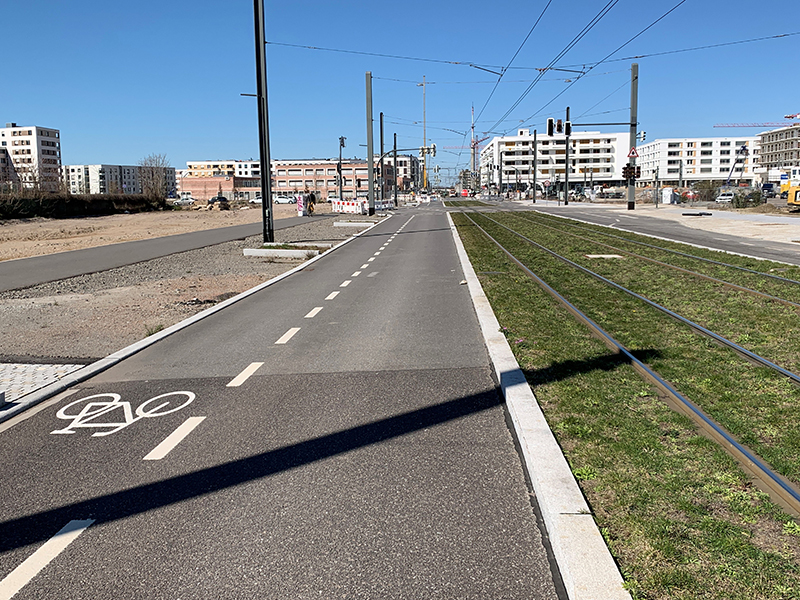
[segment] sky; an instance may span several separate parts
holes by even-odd
[[[796,67],[800,37],[795,0],[768,0],[762,4],[741,0],[647,0],[405,1],[392,3],[311,0],[265,1],[271,158],[277,159],[338,157],[340,135],[346,137],[345,158],[366,157],[366,72],[372,73],[375,150],[379,149],[379,113],[384,113],[385,148],[390,149],[395,132],[401,149],[423,146],[423,111],[428,144],[435,143],[442,176],[448,179],[469,166],[471,111],[474,106],[476,139],[514,132],[519,126],[544,132],[547,117],[563,118],[569,105],[573,123],[622,122],[629,118],[631,62],[639,65],[638,122],[648,138],[756,135],[759,128],[714,128],[719,123],[781,122],[786,114],[800,112]],[[0,121],[60,129],[63,164],[135,164],[150,154],[164,154],[176,169],[191,160],[258,159],[258,118],[254,94],[256,90],[253,0],[138,0],[134,3],[92,0],[0,0],[4,61],[3,92],[0,96]],[[628,131],[624,126],[580,127],[575,130]]]

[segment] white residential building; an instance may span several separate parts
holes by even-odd
[[[760,148],[758,136],[742,137],[705,137],[658,139],[637,147],[639,157],[636,162],[641,168],[641,175],[637,183],[641,185],[652,185],[658,177],[661,185],[682,186],[686,187],[701,181],[727,181],[729,176],[732,185],[753,185],[760,183]]]
[[[536,136],[536,151],[534,157],[534,136],[529,129],[519,129],[514,136],[495,137],[480,153],[481,185],[505,189],[527,189],[533,184],[535,164],[537,188],[549,181],[551,185],[564,181],[566,173],[566,137],[563,133],[550,136],[545,134]],[[573,132],[570,136],[569,178],[571,187],[603,184],[610,185],[623,185],[622,169],[628,161],[628,133]]]
[[[57,191],[60,185],[61,157],[60,134],[59,130],[35,126],[18,127],[16,123],[6,123],[6,127],[0,129],[0,150],[6,150],[0,159],[5,158],[6,162],[0,164],[0,176],[4,179],[1,183],[28,188],[36,188],[48,191]]]
[[[796,183],[800,178],[799,170],[800,164],[800,123],[762,133],[758,135],[760,146],[760,165],[763,172],[762,178],[764,182],[769,181],[786,183],[790,181]]]
[[[143,189],[139,171],[140,167],[131,165],[111,165],[98,164],[94,165],[66,165],[62,168],[63,178],[69,192],[75,194],[143,194]],[[176,176],[175,169],[168,166],[165,171],[166,192],[176,189]]]

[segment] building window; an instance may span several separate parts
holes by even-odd
[[[712,164],[712,159],[701,159],[701,164]]]
[[[710,173],[712,172],[712,168],[711,168],[705,167],[707,168],[701,168],[700,171],[702,173]]]
[[[712,147],[713,143],[711,142],[701,142],[701,147]]]
[[[708,150],[704,150],[702,151],[701,152],[701,156],[708,156],[712,155],[712,151]]]

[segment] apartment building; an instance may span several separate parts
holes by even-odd
[[[638,185],[652,185],[657,177],[662,185],[678,187],[687,187],[700,181],[727,181],[730,175],[731,185],[757,185],[761,179],[759,170],[761,157],[759,138],[755,136],[742,137],[715,137],[658,139],[637,147],[639,157],[636,162],[641,168],[641,176],[638,181]]]
[[[56,129],[33,126],[20,127],[15,123],[6,123],[5,127],[0,129],[0,149],[5,151],[0,160],[5,159],[6,163],[0,163],[0,176],[7,185],[55,192],[60,188],[61,160],[60,131]]]
[[[760,146],[760,165],[765,171],[772,170],[778,170],[784,172],[790,171],[792,167],[800,167],[800,123],[794,125],[761,133],[757,136]]]
[[[74,194],[144,194],[144,184],[141,171],[142,167],[130,165],[113,165],[97,164],[95,165],[63,165],[62,170],[62,177],[67,190]],[[176,172],[173,167],[163,168],[163,180],[166,194],[176,189]]]
[[[527,190],[532,186],[535,174],[537,186],[541,186],[548,180],[551,185],[563,181],[569,168],[570,187],[604,184],[609,185],[623,185],[622,169],[628,161],[628,133],[573,132],[569,139],[570,145],[569,167],[566,162],[567,139],[564,134],[548,135],[537,135],[534,146],[534,136],[529,129],[519,129],[516,135],[493,138],[480,153],[480,170],[481,184],[502,191],[513,189]]]

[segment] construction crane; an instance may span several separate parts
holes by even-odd
[[[744,128],[783,127],[787,127],[793,125],[793,123],[786,121],[782,122],[772,122],[750,123],[724,123],[716,124],[712,127],[719,128]],[[794,114],[789,114],[784,116],[784,119],[790,120],[800,118],[800,113],[796,113]]]
[[[477,176],[478,168],[477,164],[478,154],[478,149],[480,148],[480,144],[490,138],[488,136],[477,139],[475,137],[474,106],[472,106],[471,140],[470,145],[468,146],[445,146],[446,149],[465,149],[469,148],[471,150],[470,165],[474,183],[477,183]]]

